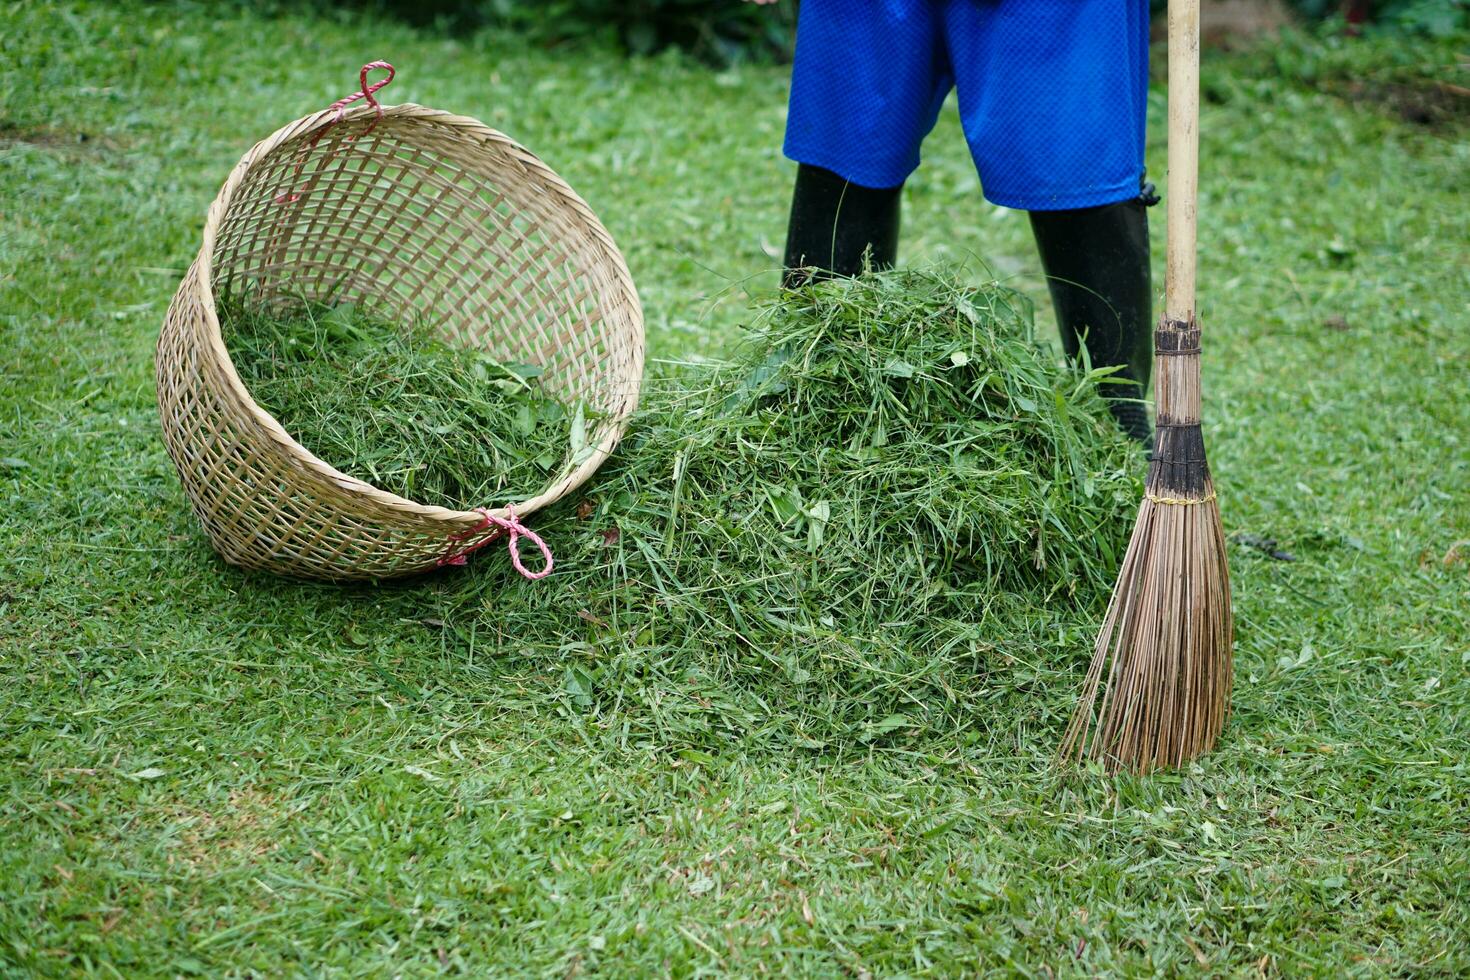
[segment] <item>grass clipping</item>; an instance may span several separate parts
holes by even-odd
[[[415,502],[462,510],[524,500],[539,493],[585,445],[588,419],[583,407],[568,408],[542,391],[537,366],[498,362],[482,352],[451,347],[417,324],[397,324],[368,315],[355,306],[302,303],[285,311],[232,303],[221,310],[223,333],[237,371],[253,398],[308,450],[342,472]]]
[[[1097,390],[1102,377],[1070,369],[1034,339],[1026,300],[1001,286],[962,287],[948,274],[904,271],[814,285],[782,296],[731,363],[697,367],[652,385],[623,448],[586,488],[533,521],[557,551],[557,573],[541,583],[523,583],[487,552],[481,623],[492,623],[496,649],[532,658],[539,674],[560,668],[569,704],[586,711],[639,705],[664,740],[759,735],[814,744],[896,737],[909,730],[973,722],[974,706],[997,690],[990,666],[1010,664],[1006,686],[1036,682],[1083,657],[1123,550],[1139,490],[1140,453],[1116,431]]]

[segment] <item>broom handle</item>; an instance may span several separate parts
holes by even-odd
[[[1169,0],[1167,16],[1168,28],[1168,158],[1166,188],[1167,245],[1166,262],[1165,313],[1167,319],[1187,322],[1193,316],[1195,303],[1199,95],[1199,0]]]

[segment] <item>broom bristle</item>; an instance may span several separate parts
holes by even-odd
[[[1158,429],[1145,494],[1079,700],[1060,749],[1063,760],[1097,759],[1110,772],[1178,766],[1213,747],[1228,715],[1232,676],[1233,631],[1225,540],[1199,424],[1199,328],[1192,322],[1166,322],[1156,334],[1158,373]]]

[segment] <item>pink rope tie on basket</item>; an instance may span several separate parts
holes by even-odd
[[[360,99],[364,99],[375,109],[375,117],[373,121],[361,135],[369,134],[383,118],[384,110],[374,97],[374,93],[386,86],[394,79],[396,71],[392,65],[385,61],[374,61],[363,66],[360,71],[360,90],[339,100],[327,108],[335,113],[332,123],[317,134],[317,140],[332,126],[341,121],[348,106]],[[367,80],[368,73],[376,68],[388,71],[387,77],[369,86]]]
[[[364,136],[372,132],[384,116],[383,106],[373,97],[375,93],[393,81],[397,70],[387,61],[375,61],[364,65],[360,70],[360,90],[333,103],[325,110],[333,113],[333,118],[324,126],[317,130],[304,145],[293,169],[292,180],[299,176],[309,153],[329,131],[343,119],[348,106],[361,99],[365,99],[375,110],[375,118],[360,135]],[[274,198],[274,203],[280,204],[298,201],[302,195],[298,192],[283,191]],[[367,82],[368,73],[375,69],[387,70],[387,77],[371,85]],[[352,141],[359,137],[347,136],[343,141]]]
[[[500,518],[484,507],[475,509],[482,517],[482,523],[468,530],[450,536],[451,543],[463,542],[494,526],[508,533],[508,551],[514,569],[528,580],[539,580],[550,574],[554,566],[554,559],[548,545],[534,532],[519,521],[512,507],[506,507],[508,517]],[[493,534],[470,546],[451,553],[437,560],[436,567],[466,565],[468,555],[486,546],[498,538],[499,534]],[[535,573],[527,569],[522,562],[519,551],[519,540],[523,536],[537,545],[544,559],[544,567]]]

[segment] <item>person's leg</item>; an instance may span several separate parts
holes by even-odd
[[[865,251],[876,268],[892,265],[896,258],[902,185],[918,164],[920,143],[933,126],[952,82],[932,0],[806,0],[801,4],[784,152],[799,165],[789,221],[783,283],[789,286],[829,275],[851,276],[862,271]]]
[[[1147,390],[1152,364],[1152,293],[1147,215],[1144,202],[1140,198],[1092,208],[1028,212],[1054,306],[1064,348],[1069,356],[1076,358],[1084,341],[1092,367],[1120,367],[1103,389],[1122,430],[1145,444],[1152,434],[1146,409],[1141,401]]]
[[[1140,197],[1147,84],[1147,0],[1071,0],[1065,3],[1005,0],[983,5],[951,0],[945,5],[945,38],[954,67],[964,128],[988,201],[1029,212],[1066,351],[1076,356],[1084,340],[1093,366],[1117,366],[1123,382],[1104,385],[1122,429],[1142,442],[1151,438],[1147,413],[1138,401],[1146,393],[1151,367],[1152,296],[1146,211]]]
[[[792,288],[822,277],[858,275],[869,260],[873,269],[891,268],[896,262],[900,223],[901,186],[889,188],[871,188],[852,183],[829,170],[809,164],[800,164],[795,182],[784,257],[783,287]]]

